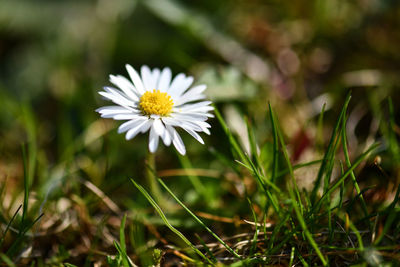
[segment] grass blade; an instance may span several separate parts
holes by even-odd
[[[318,201],[315,205],[315,210],[318,210],[321,205],[326,198],[338,187],[341,185],[341,184],[350,174],[373,150],[377,148],[379,144],[373,144],[369,149],[359,156],[351,167],[334,183],[323,195]]]
[[[343,119],[342,124],[342,142],[345,161],[347,168],[351,168],[351,164],[348,149],[347,144],[346,125],[346,119]],[[350,174],[351,177],[355,188],[358,195],[360,195],[360,199],[362,208],[365,216],[368,216],[368,212],[366,203],[365,202],[359,186],[357,182],[356,178],[353,171]]]
[[[25,227],[25,222],[28,210],[29,190],[29,183],[27,158],[26,154],[25,147],[26,146],[22,145],[23,169],[24,173],[24,175],[23,173],[24,181],[24,196],[23,203],[22,216],[21,221],[20,234],[22,233]]]
[[[230,143],[231,144],[233,153],[237,155],[242,162],[247,162],[247,157],[246,159],[245,155],[240,147],[240,146],[232,134],[217,108],[214,105],[214,112],[224,131],[227,136]]]
[[[275,124],[275,120],[273,115],[272,110],[270,103],[268,103],[270,120],[272,125],[273,146],[273,155],[272,168],[271,181],[274,183],[277,177],[278,165],[279,147],[278,142],[277,125]]]
[[[128,261],[127,258],[126,247],[125,238],[125,234],[124,229],[125,231],[125,225],[127,216],[125,213],[122,219],[119,231],[120,237],[120,247],[122,258],[122,260],[124,267],[129,267]]]
[[[41,219],[44,214],[43,213],[39,215],[34,221],[24,228],[23,232],[21,232],[8,250],[6,254],[8,255],[12,255],[15,253],[23,239],[28,230],[32,228],[36,223],[37,222]]]
[[[12,223],[16,217],[18,213],[22,207],[22,205],[20,205],[16,211],[7,225],[5,230],[0,240],[0,248],[4,241],[6,235]]]
[[[271,107],[272,106],[269,106],[270,110],[271,118],[272,121],[278,137],[280,145],[281,145],[283,153],[289,172],[291,179],[293,185],[295,190],[298,203],[300,206],[301,213],[303,214],[303,205],[301,199],[299,190],[295,179],[293,170],[291,162],[289,158],[287,148],[286,150],[286,145],[283,138],[282,133],[276,119],[276,117]]]
[[[239,255],[217,235],[208,227],[192,212],[184,205],[168,187],[161,179],[158,179],[159,182],[168,192],[178,203],[180,205],[194,218],[197,222],[219,242],[233,255],[237,258],[241,259],[241,256]]]
[[[250,122],[248,118],[245,119],[247,129],[248,137],[250,145],[251,157],[257,167],[257,169],[261,172],[264,177],[265,175],[265,174],[263,166],[261,163],[261,161],[258,152],[258,148],[254,131],[250,124]]]
[[[249,255],[251,258],[254,254],[256,250],[257,242],[257,240],[259,232],[257,220],[257,217],[253,207],[252,204],[251,200],[248,197],[247,199],[249,203],[250,208],[252,212],[254,223],[255,221],[255,232],[253,238],[252,244],[250,250]]]
[[[397,191],[395,197],[393,201],[389,206],[386,211],[388,215],[388,217],[386,221],[383,229],[381,233],[376,239],[374,243],[374,245],[378,245],[382,240],[385,235],[388,231],[395,220],[396,217],[398,213],[394,212],[393,211],[396,205],[399,200],[400,194],[400,185],[398,185]]]
[[[342,109],[331,136],[330,141],[328,147],[324,156],[317,176],[313,190],[312,189],[310,200],[311,198],[311,203],[314,204],[316,200],[317,194],[323,175],[326,171],[326,168],[330,158],[332,158],[333,150],[335,141],[338,134],[341,126],[341,122],[347,110],[348,105],[351,98],[351,94],[349,93],[346,98],[345,103]]]
[[[396,126],[394,109],[392,100],[389,96],[388,102],[389,108],[389,124],[388,135],[389,147],[392,152],[392,154],[394,157],[396,163],[399,163],[400,159],[400,147],[396,137],[395,128]]]
[[[0,253],[0,257],[3,262],[8,266],[11,267],[16,267],[16,266],[13,262],[6,254]]]
[[[303,216],[299,208],[294,195],[293,190],[289,189],[289,194],[292,200],[292,205],[296,214],[297,218],[304,233],[309,242],[317,254],[321,261],[323,265],[323,266],[327,266],[328,264],[327,260],[323,255],[320,250],[317,243],[315,241],[308,229]],[[289,184],[287,188],[290,188]]]
[[[199,250],[180,232],[174,227],[172,226],[161,209],[158,205],[143,187],[138,184],[132,179],[130,179],[131,181],[134,185],[145,197],[150,203],[160,216],[167,227],[179,237],[194,251],[203,259],[210,264],[213,262],[209,259]]]

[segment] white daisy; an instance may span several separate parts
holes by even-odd
[[[139,133],[143,133],[150,130],[149,139],[149,149],[153,154],[157,149],[160,136],[166,146],[169,146],[172,142],[179,153],[183,155],[187,152],[180,136],[174,128],[179,127],[183,129],[191,135],[198,141],[203,144],[205,144],[197,132],[203,132],[210,134],[209,129],[211,126],[205,121],[209,118],[214,116],[209,112],[213,110],[210,101],[198,101],[206,98],[203,92],[206,88],[206,85],[199,85],[191,87],[194,78],[181,73],[172,80],[171,69],[165,68],[161,71],[156,68],[152,70],[145,66],[141,66],[141,77],[134,68],[127,64],[126,68],[129,74],[131,81],[120,75],[110,75],[110,82],[114,84],[117,88],[109,87],[104,87],[104,91],[98,93],[117,105],[102,107],[96,110],[104,118],[112,118],[116,120],[128,120],[118,127],[118,133],[122,133],[126,132],[126,139],[129,140],[135,137]]]

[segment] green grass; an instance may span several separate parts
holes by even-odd
[[[376,246],[389,229],[393,229],[394,218],[399,215],[393,209],[398,200],[398,191],[393,201],[388,207],[390,213],[378,238],[373,241],[377,229],[372,230],[369,226],[372,218],[376,218],[386,210],[378,212],[369,210],[361,192],[355,174],[355,169],[377,150],[378,145],[373,145],[360,155],[351,164],[347,148],[346,127],[346,109],[349,102],[350,95],[342,110],[332,134],[332,138],[326,150],[325,157],[320,166],[316,181],[320,180],[324,173],[330,176],[336,160],[338,143],[342,143],[344,154],[344,159],[347,169],[343,170],[341,175],[332,179],[327,179],[323,189],[316,185],[312,191],[300,191],[297,185],[293,168],[278,122],[270,106],[270,114],[273,136],[275,144],[280,143],[279,147],[274,146],[279,153],[273,153],[274,157],[282,153],[285,163],[284,168],[288,168],[289,176],[286,182],[286,188],[282,190],[278,189],[271,179],[267,180],[261,173],[272,173],[276,177],[276,159],[272,161],[271,169],[265,168],[260,164],[261,160],[257,153],[252,153],[253,161],[240,147],[223,120],[220,113],[216,111],[217,116],[227,136],[235,155],[245,162],[236,161],[247,170],[261,187],[255,195],[260,194],[264,196],[264,203],[260,212],[269,218],[275,218],[276,224],[268,228],[273,229],[273,233],[261,235],[259,231],[257,216],[252,208],[250,211],[256,224],[253,239],[250,235],[246,247],[237,251],[231,250],[234,243],[230,245],[225,242],[196,216],[171,190],[162,180],[158,179],[166,191],[212,236],[226,249],[227,257],[217,257],[209,247],[206,251],[210,255],[208,262],[217,260],[224,263],[235,262],[234,258],[240,259],[237,264],[274,264],[274,256],[280,251],[285,254],[286,247],[291,247],[291,253],[281,258],[292,262],[301,262],[305,265],[322,265],[326,266],[338,256],[351,252],[355,257],[354,263],[359,262],[360,257],[370,264],[364,251],[367,247],[379,254],[380,248]],[[141,191],[160,214],[168,227],[185,241],[195,252],[204,257],[183,235],[173,228],[157,205],[143,188],[134,182],[135,186]],[[361,207],[362,213],[350,216],[344,203],[357,202]],[[340,204],[336,206],[331,205],[333,196],[337,194],[340,186]],[[344,201],[344,187],[349,193],[355,190],[356,194],[348,195],[346,201]],[[353,223],[353,219],[362,222],[360,227],[365,227],[362,231]],[[396,247],[396,238],[389,233],[388,237],[395,242],[390,245]],[[394,254],[387,260],[398,260]],[[275,207],[271,211],[267,209],[269,204]],[[352,177],[352,182],[346,182],[348,177]],[[348,239],[353,247],[345,244]],[[253,149],[257,146],[253,137]],[[377,264],[382,264],[382,258]],[[227,255],[232,254],[233,258]]]
[[[232,181],[189,175],[184,188],[197,198],[191,197],[176,186],[183,182],[157,178],[156,161],[146,165],[148,178],[147,183],[157,196],[157,201],[141,184],[145,182],[135,175],[131,180],[134,186],[126,188],[128,203],[117,205],[94,185],[88,189],[95,190],[92,194],[73,180],[69,182],[70,192],[64,191],[75,204],[74,210],[87,216],[97,208],[113,207],[113,216],[102,214],[106,231],[112,231],[113,227],[107,220],[111,218],[119,222],[118,239],[111,240],[113,245],[101,252],[101,246],[92,243],[90,250],[91,258],[102,258],[111,266],[125,266],[152,265],[170,261],[176,261],[188,264],[220,264],[236,266],[247,265],[272,265],[278,263],[327,266],[339,261],[355,264],[381,265],[385,262],[396,262],[398,246],[399,186],[391,202],[375,206],[368,203],[363,196],[369,191],[364,191],[356,176],[369,166],[374,166],[374,158],[384,151],[382,145],[374,144],[367,148],[356,157],[350,158],[346,128],[347,112],[350,96],[348,96],[333,129],[322,159],[294,165],[277,115],[270,104],[266,125],[270,125],[269,138],[272,149],[268,151],[270,160],[266,162],[261,156],[259,143],[256,136],[257,129],[247,120],[247,129],[250,145],[250,154],[246,152],[217,109],[216,114],[231,154],[211,154],[221,167],[236,177],[236,186],[244,188],[242,195],[228,196],[226,189],[233,186]],[[5,250],[1,255],[2,262],[10,266],[33,240],[41,238],[36,226],[43,215],[35,216],[40,209],[38,203],[31,206],[28,200],[32,194],[29,179],[29,158],[24,145],[22,151],[24,175],[24,186],[23,202],[10,219],[4,218],[5,228],[0,243]],[[300,188],[297,183],[301,178],[296,175],[297,171],[309,168],[319,164],[319,169],[314,178],[314,186],[308,189]],[[71,266],[76,263],[68,252],[61,251],[46,263],[56,262]],[[178,156],[175,160],[186,170],[191,170],[194,165],[187,157]],[[385,129],[394,129],[393,105],[390,105],[390,120]],[[95,227],[95,217],[83,219],[91,227]],[[143,225],[136,230],[129,226],[129,239],[126,234],[127,225]],[[238,217],[225,227],[222,219]],[[387,137],[394,143],[393,131],[386,130]],[[105,232],[99,229],[98,239],[103,240]],[[57,201],[63,195],[57,195],[46,201]],[[86,190],[86,194],[79,196],[76,190]],[[41,266],[43,262],[35,260],[31,263]],[[253,224],[240,223],[245,218]],[[122,209],[127,209],[127,214],[119,214]],[[127,179],[121,185],[129,184]],[[257,186],[251,190],[250,184]],[[208,201],[215,204],[207,206]],[[373,251],[374,257],[367,251]],[[222,210],[229,207],[233,210]],[[106,206],[100,204],[103,200]],[[70,169],[68,173],[75,173]]]

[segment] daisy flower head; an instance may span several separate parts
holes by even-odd
[[[160,138],[167,147],[172,143],[180,154],[184,155],[186,151],[184,143],[175,128],[177,127],[181,128],[192,136],[198,141],[203,144],[205,143],[197,132],[203,132],[210,134],[209,129],[211,126],[205,121],[210,117],[214,117],[210,112],[214,109],[210,105],[212,101],[206,101],[203,93],[207,85],[199,85],[191,87],[193,82],[193,77],[180,73],[172,79],[171,69],[167,67],[162,70],[155,68],[152,70],[146,66],[141,67],[140,74],[131,66],[127,63],[126,68],[129,75],[130,79],[120,75],[110,75],[110,81],[115,87],[105,87],[98,93],[108,100],[112,101],[115,105],[107,106],[102,107],[96,110],[104,118],[112,118],[115,120],[128,120],[119,126],[118,133],[126,133],[125,135],[127,140],[133,139],[138,133],[144,133],[150,130],[149,137],[149,151],[153,153],[157,150]]]

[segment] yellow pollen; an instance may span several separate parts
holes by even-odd
[[[142,112],[146,115],[153,115],[167,116],[171,111],[174,104],[173,101],[169,95],[165,92],[161,92],[158,90],[154,89],[151,93],[151,91],[147,91],[141,96],[139,105]]]

